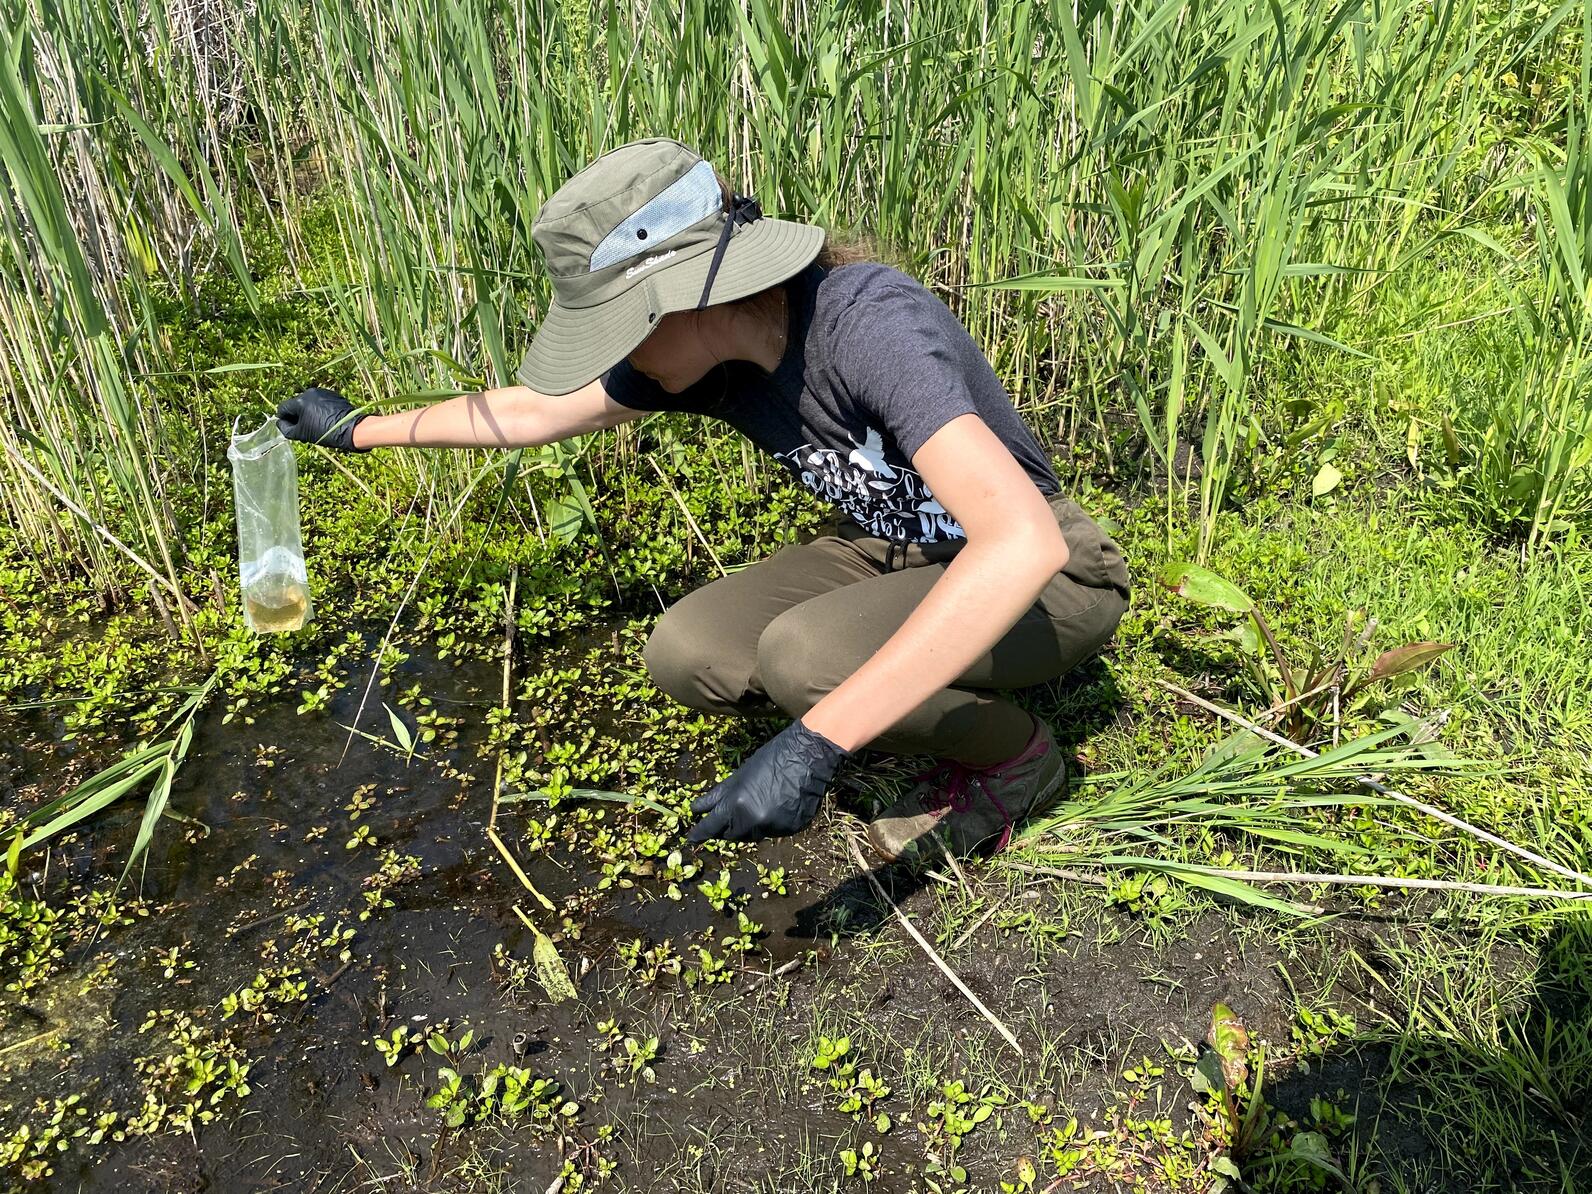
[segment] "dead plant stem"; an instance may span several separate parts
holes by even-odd
[[[848,847],[854,861],[880,898],[889,906],[900,924],[930,959],[952,982],[957,988],[1020,1056],[1024,1055],[1021,1046],[1009,1028],[989,1010],[953,969],[944,961],[890,897],[867,864],[854,838],[848,837]]]

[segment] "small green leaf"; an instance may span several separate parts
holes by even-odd
[[[1205,1052],[1200,1055],[1190,1076],[1191,1085],[1197,1093],[1203,1094],[1224,1089],[1224,1079],[1221,1066],[1221,1059],[1213,1052]]]
[[[406,752],[412,753],[413,747],[413,741],[409,730],[398,714],[389,706],[384,703],[384,707],[388,713],[394,736],[400,747]]]
[[[1242,1174],[1236,1163],[1228,1156],[1218,1156],[1213,1159],[1210,1166],[1213,1171],[1233,1180],[1241,1180]]]

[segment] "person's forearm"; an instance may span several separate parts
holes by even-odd
[[[1055,537],[1041,536],[1034,539],[1015,537],[981,543],[969,540],[898,630],[855,672],[821,699],[800,720],[845,750],[857,750],[884,732],[929,697],[952,683],[977,659],[999,641],[1033,603],[1052,575],[1066,563],[1065,541],[1057,548]]]
[[[537,438],[540,428],[533,392],[523,386],[509,386],[451,398],[431,405],[386,414],[370,415],[357,422],[353,432],[355,445],[360,449],[389,446],[512,448],[547,442]]]

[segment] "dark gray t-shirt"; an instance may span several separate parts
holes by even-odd
[[[897,541],[923,543],[965,538],[962,527],[940,504],[910,462],[917,449],[950,419],[976,412],[1008,448],[1044,494],[1057,493],[1060,482],[973,338],[945,305],[914,278],[880,263],[857,263],[826,271],[813,264],[787,282],[791,328],[786,355],[771,375],[751,361],[729,361],[677,395],[671,394],[623,360],[602,377],[614,401],[638,409],[687,411],[723,419],[790,469],[806,488],[832,503],[869,533]]]

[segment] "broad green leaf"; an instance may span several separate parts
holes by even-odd
[[[1212,606],[1240,614],[1250,613],[1255,604],[1242,590],[1214,572],[1191,562],[1184,561],[1169,563],[1160,575],[1160,583],[1182,596],[1201,604]]]
[[[1192,887],[1197,887],[1240,903],[1296,917],[1307,915],[1300,907],[1268,894],[1252,884],[1243,880],[1198,869],[1163,863],[1151,869],[1157,869]]]
[[[1334,465],[1329,462],[1321,465],[1312,481],[1311,488],[1312,498],[1320,498],[1329,494],[1339,486],[1343,479],[1341,471]]]
[[[577,994],[564,963],[554,943],[537,926],[517,903],[514,910],[519,919],[533,933],[533,962],[539,981],[554,1003],[577,998]]]
[[[1238,902],[1297,917],[1306,914],[1300,907],[1270,895],[1252,884],[1216,868],[1146,856],[1111,854],[1098,858],[1100,864],[1162,873],[1190,886],[1197,887]]]
[[[391,726],[397,742],[405,752],[412,753],[413,747],[413,740],[410,732],[400,716],[388,705],[384,703],[383,707],[388,713]]]
[[[144,852],[152,839],[154,830],[169,799],[171,788],[178,766],[178,755],[185,753],[186,745],[181,738],[170,756],[162,762],[154,788],[146,803],[132,849],[128,856],[118,885],[125,880],[133,864]],[[184,728],[184,735],[191,734],[192,726],[190,721]]]
[[[1247,1030],[1241,1018],[1226,1003],[1218,1002],[1212,1009],[1209,1043],[1221,1062],[1223,1080],[1229,1092],[1238,1089],[1248,1076],[1247,1056],[1249,1041]]]
[[[1224,1089],[1225,1080],[1223,1075],[1221,1058],[1213,1051],[1201,1053],[1190,1076],[1190,1084],[1197,1093],[1219,1092]]]
[[[1445,412],[1441,418],[1441,428],[1447,462],[1450,468],[1457,468],[1463,458],[1463,451],[1453,423],[1449,415]]]
[[[67,804],[66,810],[29,833],[22,846],[26,849],[101,811],[137,786],[164,766],[164,759],[156,759],[114,783],[85,792],[83,786],[76,790],[82,797]]]
[[[584,516],[578,504],[573,499],[557,498],[544,502],[542,509],[548,525],[549,532],[554,538],[563,542],[573,541],[579,534],[585,521]]]

